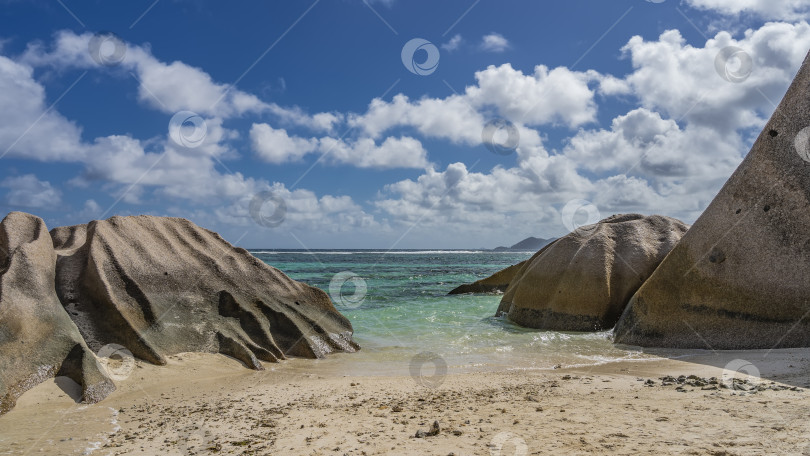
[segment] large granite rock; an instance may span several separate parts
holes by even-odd
[[[655,215],[615,215],[590,226],[580,228],[538,251],[518,272],[505,292],[498,309],[498,314],[506,313],[509,319],[522,326],[540,329],[568,331],[594,331],[613,327],[631,296],[652,273],[661,261],[687,230],[687,226],[673,218]]]
[[[354,352],[359,348],[352,340],[352,324],[336,310],[325,292],[295,281],[241,249],[232,246],[215,233],[199,227],[185,219],[144,216],[116,217],[83,225],[55,228],[49,235],[41,218],[16,212],[8,215],[0,225],[0,414],[8,410],[21,393],[52,376],[67,375],[82,386],[85,402],[100,400],[115,388],[92,352],[102,356],[127,349],[139,359],[163,365],[167,355],[191,351],[227,354],[254,369],[263,369],[261,361],[275,362],[289,356],[319,358],[336,351]]]
[[[115,389],[113,383],[96,361],[94,354],[85,343],[78,329],[63,308],[54,290],[56,254],[44,222],[38,217],[14,211],[5,217],[0,225],[0,415],[13,407],[18,397],[27,390],[49,378],[65,375],[81,385],[82,401],[92,403],[102,399]]]
[[[745,349],[810,346],[810,178],[809,130],[810,122],[810,64],[807,57],[789,90],[744,160],[702,215],[649,279],[635,294],[615,330],[615,342],[645,346],[717,349]]]
[[[504,292],[517,273],[527,261],[524,261],[519,263],[498,271],[490,276],[468,284],[463,284],[451,290],[448,294],[452,295],[457,294],[484,293]]]
[[[335,351],[355,352],[351,323],[336,310],[325,292],[294,280],[259,260],[243,249],[233,247],[216,233],[203,229],[184,219],[144,216],[131,216],[91,222],[87,225],[55,228],[51,233],[58,257],[57,264],[56,291],[91,348],[95,350],[112,342],[128,348],[135,356],[156,364],[165,364],[165,355],[192,351],[221,353],[234,357],[253,369],[261,369],[260,360],[275,362],[290,355],[317,359]]]

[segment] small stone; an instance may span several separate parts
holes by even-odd
[[[426,432],[427,431],[418,430],[415,435],[416,438],[422,438],[435,436],[439,434],[441,429],[438,421],[434,421],[432,425],[430,430]]]

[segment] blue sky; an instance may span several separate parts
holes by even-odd
[[[580,224],[621,212],[662,213],[692,223],[738,165],[786,89],[809,48],[808,1],[644,0],[555,2],[477,1],[343,1],[229,2],[162,0],[117,2],[63,1],[2,1],[0,27],[0,202],[3,212],[19,210],[41,215],[50,227],[118,215],[147,214],[186,217],[246,248],[475,248],[511,244],[528,236],[559,237]],[[422,63],[432,49],[439,65],[416,75],[404,64]],[[415,38],[427,44],[405,63],[402,47]],[[482,135],[488,124],[498,126],[490,139]],[[503,146],[493,154],[486,143]],[[172,118],[186,124],[171,129]]]

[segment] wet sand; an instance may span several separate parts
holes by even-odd
[[[361,455],[384,454],[411,455],[653,454],[725,455],[810,454],[810,368],[810,349],[773,351],[704,353],[682,359],[611,363],[598,366],[529,371],[476,372],[433,377],[427,371],[422,379],[405,376],[347,376],[319,371],[311,360],[289,360],[258,373],[243,368],[239,362],[221,355],[185,354],[171,357],[168,366],[159,367],[139,362],[126,380],[117,382],[120,388],[100,404],[88,405],[75,403],[76,386],[62,378],[44,383],[23,395],[14,410],[0,418],[0,454],[195,455]],[[732,369],[748,372],[753,365],[764,378],[738,376],[743,382],[723,381],[724,367],[740,358],[751,364],[737,362]]]

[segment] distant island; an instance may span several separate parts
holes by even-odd
[[[546,239],[533,237],[529,237],[509,247],[499,246],[492,250],[495,251],[536,251],[549,244],[557,238],[552,238]]]

